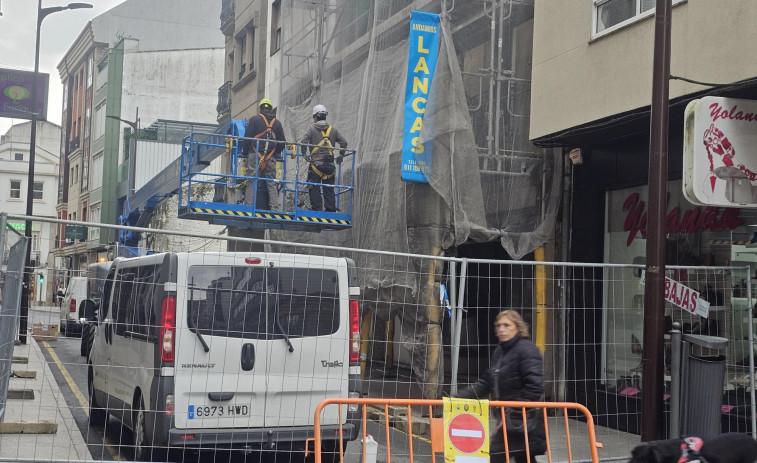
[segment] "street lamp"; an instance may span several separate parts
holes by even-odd
[[[38,0],[38,10],[37,15],[34,72],[32,82],[31,101],[32,99],[30,146],[26,206],[26,216],[31,217],[33,213],[34,170],[36,150],[37,96],[37,84],[39,69],[40,30],[43,19],[50,14],[71,9],[93,8],[93,5],[86,3],[70,3],[66,6],[61,6],[42,8],[42,0]],[[26,267],[24,282],[26,289],[23,293],[20,318],[19,331],[19,339],[24,345],[27,341],[27,324],[30,296],[29,291],[31,287],[30,282],[31,269],[30,267],[32,227],[32,221],[28,217],[25,221],[25,236],[27,240]]]
[[[129,188],[127,198],[134,194],[135,190],[136,157],[140,132],[139,127],[140,120],[139,115],[139,109],[137,106],[135,120],[131,121],[125,120],[117,116],[109,115],[105,116],[108,118],[120,121],[130,126],[134,134],[134,147],[133,154],[130,153],[128,172],[128,180]]]

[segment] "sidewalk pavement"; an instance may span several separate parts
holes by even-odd
[[[28,459],[41,460],[59,459],[72,460],[93,460],[56,381],[42,353],[40,345],[33,338],[29,337],[29,344],[14,346],[13,357],[28,357],[28,364],[12,363],[12,370],[18,371],[22,370],[36,372],[36,378],[22,378],[14,377],[10,379],[9,390],[31,390],[35,394],[32,400],[18,399],[8,399],[4,423],[6,427],[11,423],[18,423],[25,428],[53,428],[57,427],[56,432],[49,434],[0,434],[0,460]],[[49,423],[40,425],[31,423]]]

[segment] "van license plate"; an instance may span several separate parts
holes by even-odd
[[[250,407],[247,405],[229,405],[207,406],[201,406],[189,405],[188,410],[188,418],[190,419],[210,417],[220,417],[225,416],[229,417],[244,416],[248,416]]]

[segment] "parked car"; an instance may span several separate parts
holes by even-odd
[[[112,264],[112,261],[91,264],[88,266],[87,281],[87,299],[81,302],[79,308],[79,318],[81,322],[82,330],[80,352],[82,356],[88,357],[94,337],[95,324],[90,323],[96,321],[94,317],[97,307],[101,302],[104,285],[108,272]],[[87,321],[86,314],[88,311],[93,317]]]
[[[90,424],[103,426],[109,413],[133,431],[134,460],[162,458],[169,449],[234,448],[248,450],[305,451],[306,440],[313,437],[314,409],[324,398],[361,396],[359,360],[359,290],[355,265],[350,259],[287,254],[205,253],[166,253],[114,261],[105,281],[103,296],[96,318],[97,326],[88,362],[88,390],[90,397]],[[342,426],[344,442],[358,437],[360,420],[357,406],[328,407],[322,416],[324,458],[339,461],[339,430]]]
[[[66,336],[69,336],[81,333],[81,325],[79,321],[78,310],[79,304],[87,298],[87,277],[72,277],[69,282],[64,295],[63,300],[60,306],[60,332]]]

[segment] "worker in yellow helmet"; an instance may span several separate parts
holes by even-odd
[[[276,160],[285,146],[285,137],[282,124],[276,117],[271,100],[267,98],[262,98],[259,104],[259,114],[249,119],[244,135],[245,139],[241,144],[242,154],[247,156],[248,175],[254,175],[257,167],[258,174],[257,191],[257,209],[276,210],[281,210],[281,205],[279,200],[278,187],[275,181],[276,175]],[[254,182],[248,182],[245,191],[245,204],[253,204]]]

